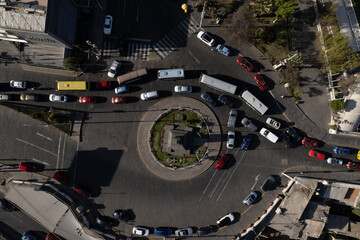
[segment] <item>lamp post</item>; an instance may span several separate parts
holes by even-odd
[[[201,29],[203,19],[205,15],[205,11],[206,3],[207,3],[205,0],[204,4],[203,9],[201,13],[201,17],[199,26]]]

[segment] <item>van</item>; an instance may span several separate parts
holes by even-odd
[[[260,131],[260,134],[266,138],[270,141],[274,143],[276,143],[278,140],[278,136],[277,136],[271,132],[267,129],[266,128],[262,128]]]
[[[184,79],[184,69],[166,69],[162,70],[159,70],[157,74],[157,78],[160,80],[169,80]]]
[[[142,93],[140,97],[141,97],[142,100],[146,100],[153,99],[159,97],[159,95],[157,91],[152,91],[150,92],[146,92]]]
[[[231,110],[229,114],[229,118],[228,121],[227,126],[230,127],[234,128],[236,123],[238,112],[235,110]]]

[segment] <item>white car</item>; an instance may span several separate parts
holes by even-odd
[[[230,131],[228,132],[227,143],[227,147],[228,149],[232,149],[234,148],[235,138],[235,133],[234,131]]]
[[[183,92],[190,93],[192,92],[192,87],[190,86],[184,86],[178,85],[174,87],[174,91],[177,93]]]
[[[281,125],[281,123],[272,118],[271,119],[270,117],[266,119],[266,123],[270,126],[276,129],[280,129]]]
[[[157,91],[152,91],[150,92],[146,92],[142,93],[140,97],[141,97],[141,100],[146,100],[153,99],[159,97],[159,95]]]
[[[267,129],[266,128],[262,128],[260,131],[260,134],[266,138],[270,141],[274,143],[276,143],[278,140],[278,136],[277,136],[271,132]]]
[[[111,15],[106,15],[105,18],[104,30],[104,34],[109,35],[111,34],[112,26],[113,19]]]
[[[211,47],[215,45],[215,41],[208,33],[201,31],[197,34],[197,38],[199,39],[206,44]]]
[[[229,56],[230,52],[230,49],[224,46],[225,45],[218,44],[216,48],[216,50],[226,56]]]
[[[150,231],[149,230],[149,229],[142,227],[138,226],[134,226],[136,227],[133,227],[132,232],[134,234],[142,236],[148,236]]]
[[[10,95],[4,94],[0,94],[0,100],[10,100],[11,99]]]
[[[233,213],[231,213],[227,214],[227,215],[223,217],[218,220],[217,219],[217,223],[219,226],[220,227],[231,224],[235,219],[235,215],[234,217]]]
[[[327,161],[328,164],[337,165],[343,165],[344,161],[343,163],[343,160],[335,158],[328,158]]]
[[[60,95],[50,94],[49,96],[49,100],[52,102],[67,102],[68,99],[66,95]]]
[[[178,237],[191,235],[193,233],[193,229],[189,227],[190,228],[180,229],[175,231],[175,235]]]
[[[10,83],[10,87],[15,88],[26,89],[26,81],[21,81],[11,80]]]
[[[121,65],[120,62],[119,62],[115,60],[114,60],[108,72],[108,76],[112,78],[114,78],[119,69]]]

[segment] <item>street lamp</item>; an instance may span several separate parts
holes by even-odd
[[[203,19],[205,16],[205,11],[206,3],[207,3],[205,0],[204,4],[203,9],[201,13],[201,17],[199,26],[201,29]]]

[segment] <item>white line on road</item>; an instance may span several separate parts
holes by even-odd
[[[215,171],[208,183],[204,191],[203,192],[203,193],[200,199],[198,200],[201,201],[206,191],[213,179],[217,171]]]
[[[41,163],[45,165],[50,165],[47,163],[34,158],[32,158],[33,161]]]
[[[258,181],[261,174],[259,174],[255,177],[255,181],[254,184],[251,188],[252,191],[255,187]]]
[[[47,137],[46,136],[39,133],[36,133],[37,135],[42,137],[50,141],[53,141],[51,138]]]
[[[58,147],[58,152],[56,165],[56,169],[58,169],[58,166],[60,157],[61,143],[61,134],[62,136],[61,132],[59,136]]]
[[[65,157],[64,158],[65,154],[65,150],[66,142],[66,137],[64,137],[63,146],[63,150],[62,157],[61,162],[62,160],[62,167],[60,168],[64,169],[64,165]]]
[[[193,58],[199,63],[201,62],[189,51],[191,50],[186,49]]]
[[[223,171],[223,174],[214,188],[212,192],[209,196],[209,198],[211,198],[215,192],[220,183],[224,177],[224,176],[226,172],[227,171]]]
[[[50,151],[35,145],[24,140],[17,138],[15,139],[21,142],[25,143],[31,146],[35,147],[44,151],[54,156],[58,156],[56,154]]]

